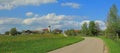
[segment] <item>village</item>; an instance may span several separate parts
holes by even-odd
[[[120,8],[120,0],[0,0],[0,53],[120,53]]]
[[[16,28],[13,28],[9,31],[7,31],[3,34],[0,35],[4,35],[14,36],[19,35],[25,35],[29,34],[27,35],[34,34],[44,34],[48,33],[57,34],[66,34],[64,33],[69,34],[70,32],[70,30],[71,32],[72,30],[71,35],[73,34],[74,35],[79,35],[80,34],[80,30],[76,30],[72,29],[64,31],[60,29],[51,29],[51,26],[48,26],[48,28],[45,28],[41,30],[24,30],[20,32],[19,30],[18,32]],[[15,31],[12,33],[10,33],[10,31]]]

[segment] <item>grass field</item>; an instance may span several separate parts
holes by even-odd
[[[110,39],[102,37],[102,38],[106,44],[108,48],[109,52],[110,53],[120,53],[120,40],[118,41],[114,41]]]
[[[28,35],[14,36],[0,36],[0,53],[46,53],[47,52],[61,47],[72,44],[73,43],[78,42],[84,39],[78,36],[68,37],[63,37],[61,34],[57,35],[49,34],[41,35],[35,34],[37,35],[33,34],[35,35]]]

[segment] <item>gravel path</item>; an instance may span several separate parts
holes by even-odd
[[[71,45],[69,46],[64,47],[53,51],[47,52],[50,53],[104,53],[105,50],[103,41],[101,39],[97,38],[89,37],[85,37],[85,40],[82,41]]]

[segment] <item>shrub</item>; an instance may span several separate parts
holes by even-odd
[[[10,35],[14,35],[12,36],[17,35],[17,29],[15,28],[11,28],[10,33]]]

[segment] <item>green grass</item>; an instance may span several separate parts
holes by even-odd
[[[102,37],[102,38],[106,44],[108,48],[109,52],[110,53],[120,53],[120,41],[116,41],[106,38]]]
[[[14,36],[0,36],[0,53],[45,53],[49,51],[54,50],[61,47],[72,44],[76,42],[78,42],[84,39],[78,36],[68,37],[63,37],[61,34],[57,35],[49,34],[41,35],[35,34],[37,35],[33,34],[35,35],[28,35]]]

